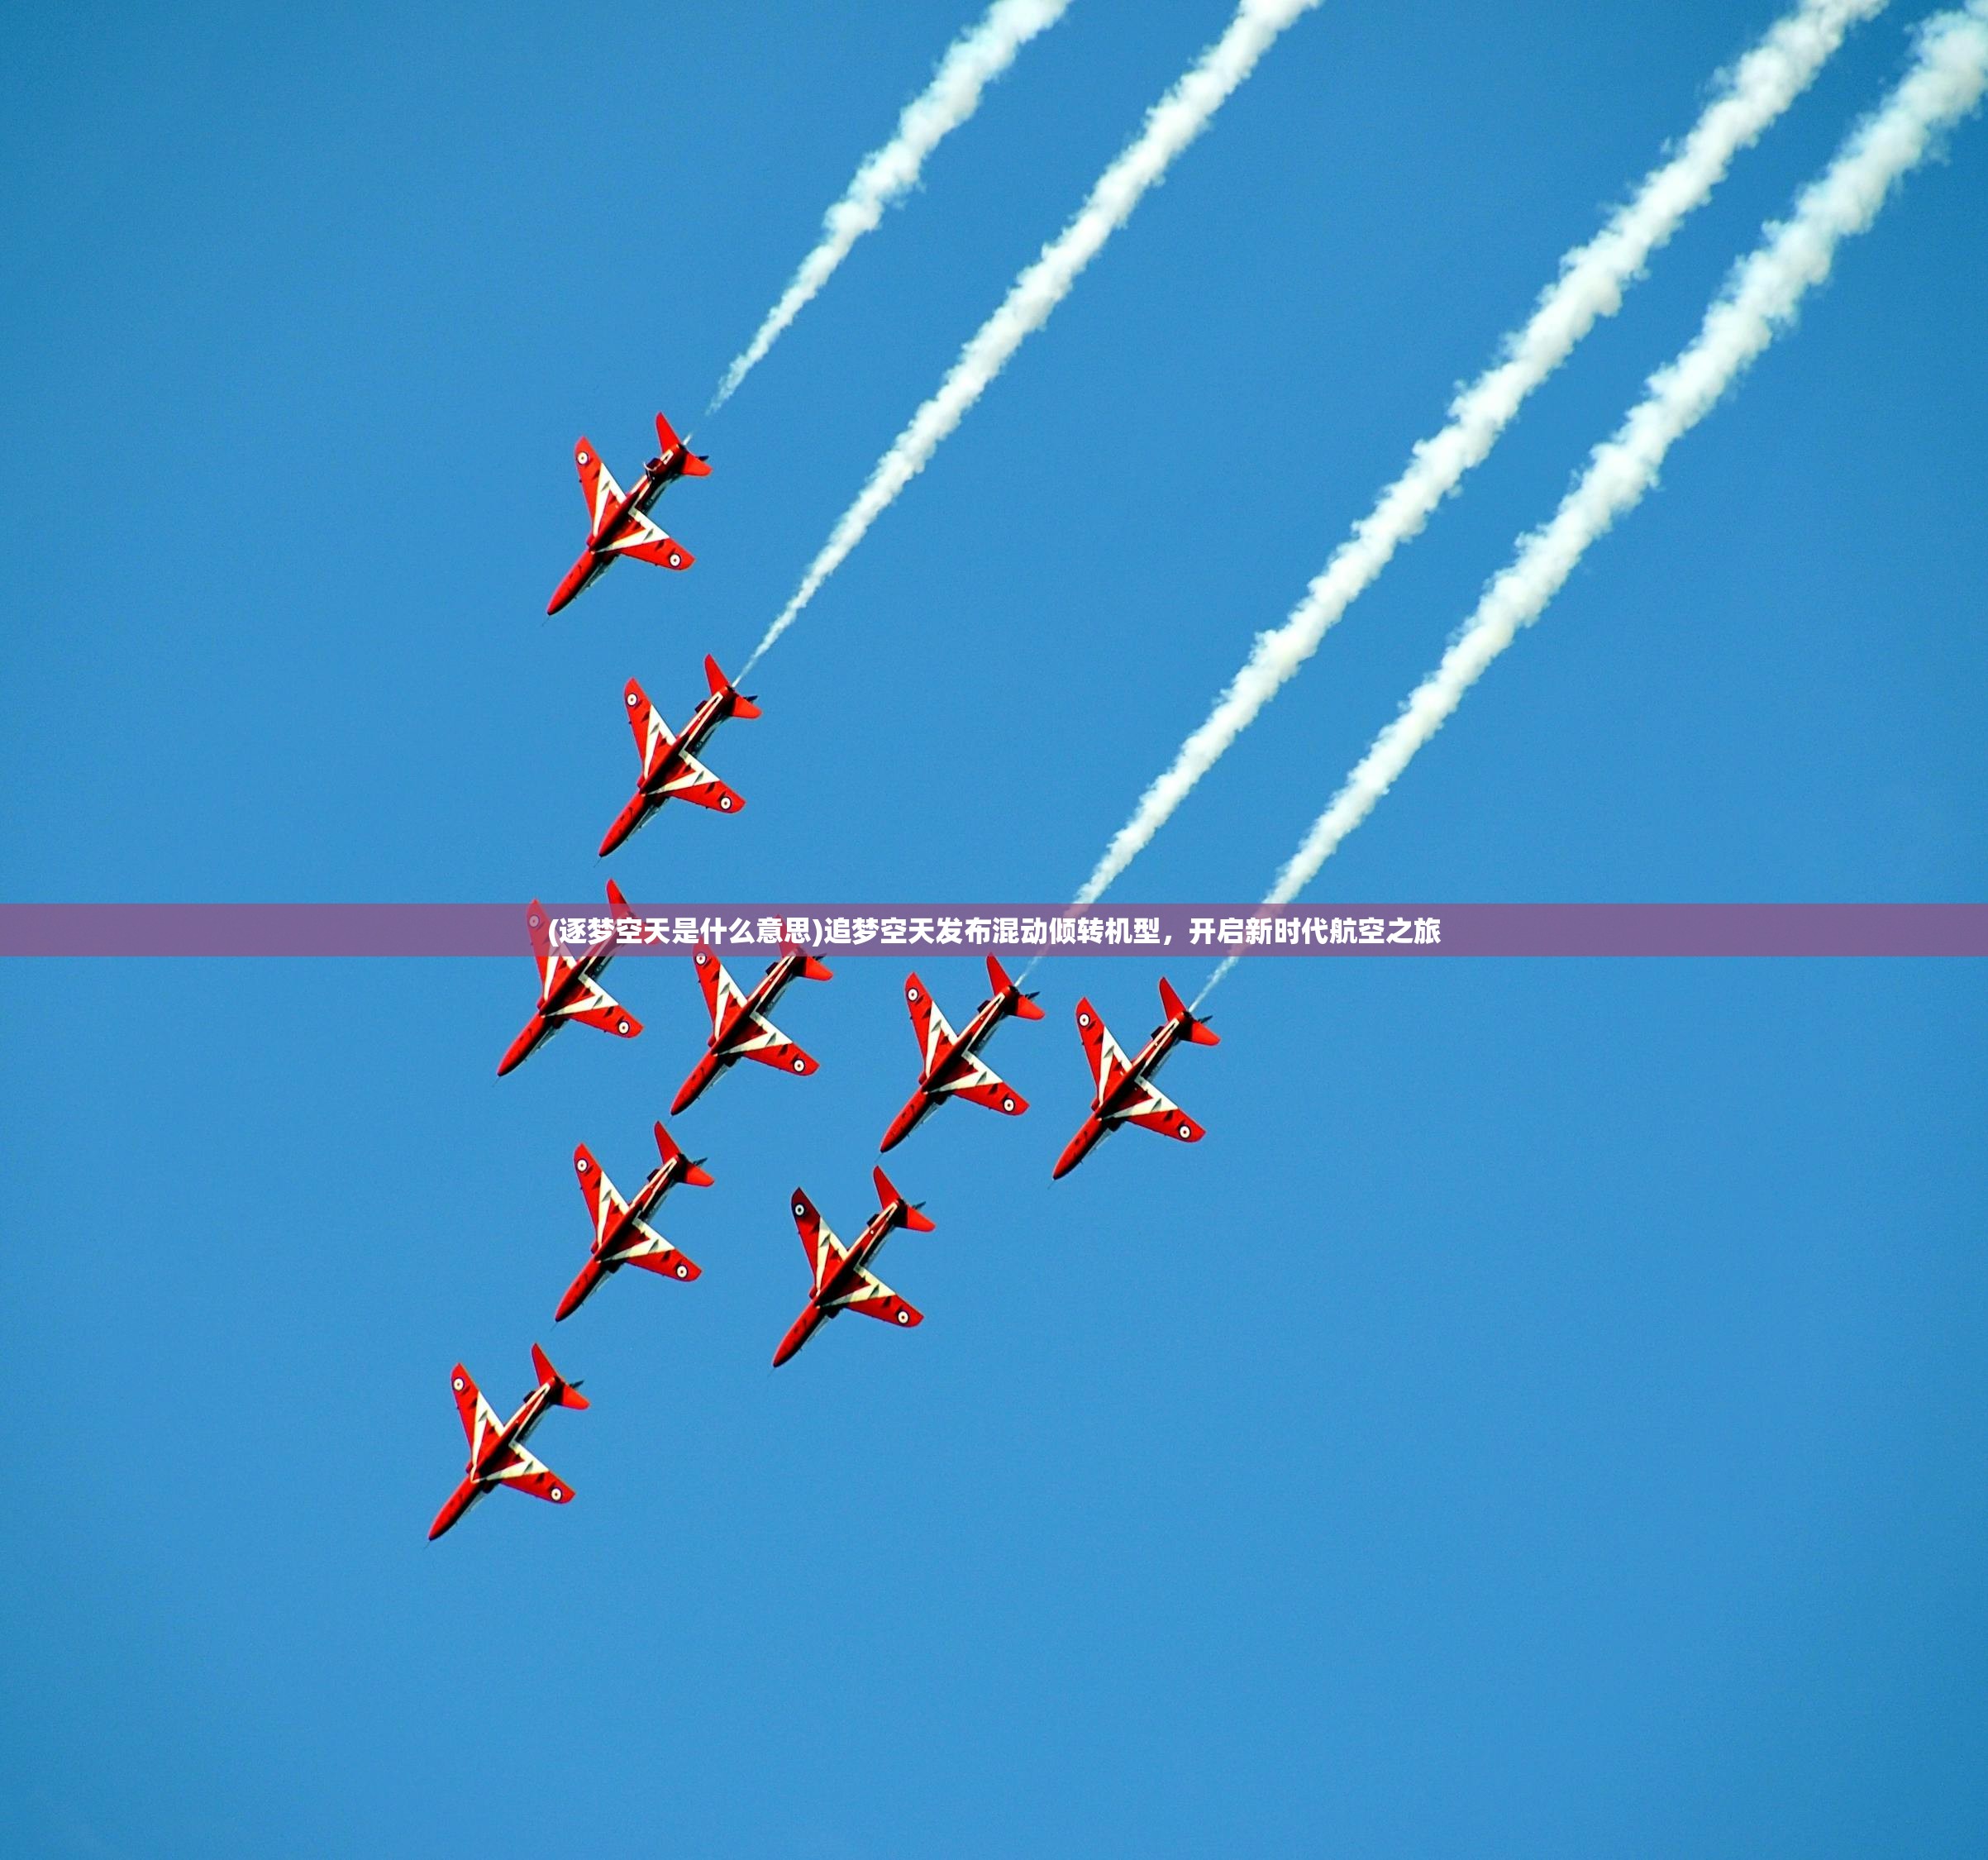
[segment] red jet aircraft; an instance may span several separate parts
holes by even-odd
[[[431,1541],[442,1534],[488,1492],[503,1485],[558,1505],[570,1501],[572,1489],[527,1451],[522,1444],[551,1405],[583,1409],[590,1405],[574,1385],[560,1377],[541,1347],[535,1343],[531,1352],[538,1381],[509,1420],[501,1423],[460,1362],[453,1370],[452,1389],[470,1450],[465,1476],[438,1513],[428,1533]]]
[[[748,995],[741,992],[707,943],[698,942],[694,953],[698,977],[713,1023],[707,1052],[683,1083],[672,1104],[672,1115],[682,1114],[737,1059],[746,1058],[800,1075],[813,1075],[818,1069],[818,1062],[775,1028],[764,1016],[790,981],[798,977],[822,980],[832,980],[831,970],[798,946],[783,942],[780,954]]]
[[[686,1282],[699,1277],[702,1270],[651,1226],[646,1219],[679,1182],[696,1186],[711,1185],[713,1180],[698,1159],[688,1158],[658,1120],[653,1129],[661,1162],[631,1199],[623,1199],[584,1143],[575,1147],[574,1168],[594,1223],[594,1235],[589,1259],[564,1295],[555,1314],[555,1321],[563,1320],[579,1307],[603,1280],[627,1264]]]
[[[744,799],[697,760],[694,753],[722,722],[732,718],[751,719],[762,715],[756,702],[737,692],[711,656],[703,662],[711,694],[694,710],[680,735],[674,736],[636,680],[631,679],[625,688],[625,705],[641,762],[638,789],[610,827],[598,850],[603,857],[628,840],[667,800],[675,798],[720,812],[734,813],[744,807]]]
[[[547,614],[557,613],[622,555],[673,570],[687,570],[695,558],[646,515],[668,485],[681,476],[708,476],[708,460],[687,451],[660,412],[656,417],[660,454],[648,461],[632,489],[624,494],[584,436],[576,444],[574,460],[589,509],[590,526],[587,547],[560,584],[549,604]]]
[[[886,1152],[903,1141],[931,1110],[951,1095],[1013,1116],[1027,1111],[1027,1103],[976,1056],[1004,1018],[1011,1014],[1027,1020],[1042,1020],[1044,1011],[1012,981],[994,956],[989,955],[986,964],[994,995],[980,1005],[961,1033],[956,1034],[915,972],[906,979],[905,998],[923,1056],[918,1087],[886,1131],[880,1149]]]
[[[1090,1114],[1065,1149],[1052,1171],[1052,1180],[1066,1175],[1120,1123],[1132,1123],[1187,1142],[1199,1142],[1206,1132],[1159,1090],[1151,1080],[1183,1037],[1194,1044],[1218,1045],[1220,1037],[1189,1011],[1164,977],[1159,985],[1166,1018],[1134,1059],[1128,1060],[1086,998],[1078,1003],[1075,1018],[1097,1084]]]
[[[528,909],[527,922],[534,958],[540,971],[541,985],[537,1007],[497,1067],[499,1077],[510,1071],[570,1020],[576,1020],[628,1039],[641,1034],[642,1026],[599,985],[597,978],[612,960],[617,944],[612,937],[576,955],[552,943],[543,905],[535,899]],[[608,904],[617,920],[634,915],[613,879],[607,885]]]
[[[896,1295],[867,1268],[892,1233],[899,1227],[921,1232],[933,1231],[934,1223],[901,1195],[879,1166],[873,1173],[880,1206],[853,1243],[846,1246],[827,1226],[803,1191],[795,1189],[791,1208],[814,1276],[808,1304],[784,1338],[772,1360],[776,1368],[798,1352],[821,1324],[848,1309],[908,1328],[922,1323],[922,1314]]]

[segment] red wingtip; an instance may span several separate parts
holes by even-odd
[[[616,882],[611,878],[607,880],[606,891],[608,901],[616,918],[632,917],[635,915]]]
[[[910,1203],[894,1185],[880,1166],[873,1170],[874,1180],[881,1208],[887,1210],[895,1205],[903,1208],[902,1223],[911,1231],[927,1232],[935,1230],[935,1223]]]

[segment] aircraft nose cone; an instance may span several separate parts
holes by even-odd
[[[1074,1169],[1087,1153],[1089,1146],[1086,1140],[1089,1132],[1087,1128],[1080,1132],[1067,1145],[1052,1169],[1052,1180],[1059,1180]]]
[[[772,1359],[773,1366],[777,1368],[794,1355],[808,1339],[820,1320],[820,1313],[812,1303],[802,1312],[781,1341]]]

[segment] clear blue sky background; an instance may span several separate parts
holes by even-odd
[[[625,961],[615,971],[648,1032],[632,1047],[576,1032],[500,1084],[491,1070],[531,1004],[517,961],[17,966],[3,1025],[8,1385],[0,1743],[11,1853],[203,1855],[1977,1854],[1988,1848],[1982,972],[1976,964],[1374,963],[1245,968],[1217,996],[1220,1049],[1185,1056],[1169,1087],[1210,1127],[1199,1148],[1124,1136],[1051,1189],[1088,1088],[1070,1007],[1088,988],[1123,1037],[1151,1024],[1156,968],[1057,962],[1039,975],[1050,1018],[1004,1030],[992,1056],[1035,1102],[1018,1123],[953,1108],[899,1154],[939,1229],[899,1238],[886,1276],[929,1314],[910,1335],[852,1323],[769,1376],[806,1270],[783,1199],[797,1180],[850,1233],[866,1214],[877,1137],[910,1088],[899,964],[851,961],[780,1018],[823,1061],[807,1082],[747,1067],[678,1122],[719,1185],[669,1205],[665,1229],[707,1269],[683,1289],[626,1275],[555,1334],[551,1314],[584,1252],[571,1174],[586,1140],[618,1180],[700,1047],[688,962]],[[10,15],[0,60],[3,862],[13,899],[516,899],[596,894],[598,839],[635,775],[618,692],[631,673],[679,720],[700,689],[698,662],[746,656],[876,456],[1177,70],[1220,29],[1223,0],[1089,0],[1032,48],[721,417],[697,412],[968,6],[273,9],[266,5]],[[611,863],[640,902],[1066,896],[1258,629],[1272,623],[1598,217],[1694,116],[1712,72],[1766,25],[1766,0],[1376,7],[1334,2],[1296,26],[766,663],[713,764],[749,798],[737,819],[672,809]],[[1328,869],[1321,896],[1464,899],[1979,899],[1987,860],[1988,126],[1977,121],[1847,253],[1800,327],[1673,456],[1661,493],[1595,551]],[[1121,887],[1128,898],[1251,897],[1593,443],[1688,336],[1730,262],[1900,69],[1915,10],[1864,30],[1400,560]],[[585,430],[626,479],[658,406],[698,424],[715,474],[663,510],[700,560],[682,577],[622,568],[552,622],[543,604],[582,534],[569,447]],[[544,1340],[596,1405],[535,1443],[579,1493],[570,1509],[499,1497],[431,1546],[423,1531],[458,1473],[446,1371],[459,1355],[508,1409]],[[981,998],[976,964],[925,973],[956,1019]]]

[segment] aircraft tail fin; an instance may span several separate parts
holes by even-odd
[[[532,1347],[532,1357],[540,1386],[549,1389],[559,1405],[571,1409],[584,1409],[589,1406],[588,1400],[579,1394],[577,1385],[567,1382],[558,1372],[541,1347],[536,1342]]]
[[[825,965],[796,943],[783,941],[779,946],[782,955],[798,954],[803,958],[799,975],[805,979],[826,980],[832,979],[832,971]]]
[[[1013,1012],[1022,1019],[1039,1020],[1044,1018],[1044,1011],[1032,995],[1020,991],[995,956],[990,953],[986,959],[990,985],[997,994],[1012,995]]]
[[[684,1154],[659,1119],[654,1125],[654,1133],[660,1160],[665,1166]],[[713,1185],[714,1179],[703,1166],[700,1160],[686,1158],[686,1166],[682,1179],[688,1185],[703,1186]]]
[[[756,701],[737,692],[718,666],[713,656],[707,656],[703,664],[709,689],[713,696],[730,694],[732,699],[732,713],[736,718],[751,719],[759,718],[763,714]]]
[[[608,901],[613,915],[617,920],[632,918],[635,915],[624,895],[613,879],[607,880],[606,890]]]
[[[687,476],[709,476],[710,468],[707,459],[689,452],[664,415],[659,410],[656,421],[660,451],[665,456],[674,450],[683,448],[682,475]]]
[[[1159,987],[1164,1010],[1169,1020],[1185,1019],[1187,1037],[1192,1043],[1210,1046],[1220,1044],[1219,1037],[1204,1022],[1195,1018],[1187,1008],[1168,981],[1163,977],[1160,979]]]
[[[911,1231],[928,1232],[935,1230],[935,1223],[899,1191],[880,1166],[873,1171],[874,1178],[881,1207],[887,1210],[895,1204],[903,1208],[903,1224]]]

